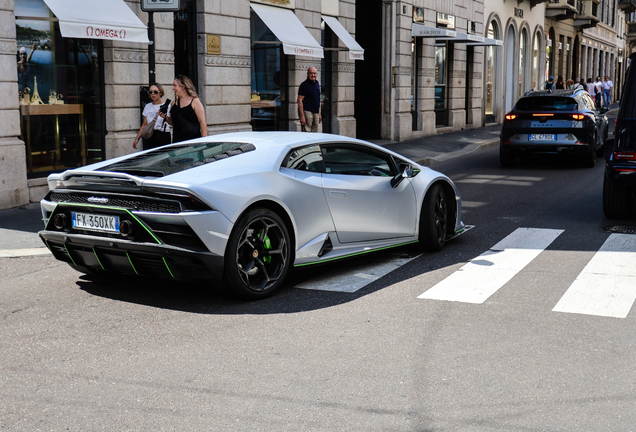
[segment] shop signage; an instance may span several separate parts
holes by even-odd
[[[452,15],[445,14],[438,12],[437,13],[437,26],[442,27],[450,29],[455,29],[455,17]]]
[[[523,18],[524,13],[523,9],[518,8],[514,7],[514,16],[518,18]]]
[[[268,5],[272,5],[282,7],[293,9],[295,9],[295,0],[249,0],[254,3],[259,3]]]
[[[141,9],[146,12],[175,12],[179,10],[181,6],[180,4],[180,0],[141,0]]]
[[[209,35],[208,33],[207,38],[207,54],[212,55],[220,55],[221,53],[221,36],[219,35]]]

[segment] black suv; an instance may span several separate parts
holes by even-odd
[[[603,188],[603,209],[607,218],[624,218],[630,216],[634,208],[636,188],[636,68],[629,67],[627,71],[614,132],[614,140],[609,140],[605,153],[606,164]],[[632,62],[636,61],[636,52],[629,57]]]
[[[513,166],[517,157],[534,154],[557,155],[574,155],[581,158],[585,166],[591,167],[595,165],[597,155],[601,155],[607,138],[608,120],[604,114],[608,109],[604,107],[598,109],[588,92],[582,89],[576,90],[550,90],[530,91],[518,100],[515,106],[505,117],[500,136],[500,164],[505,167]]]

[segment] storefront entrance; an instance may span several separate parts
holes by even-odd
[[[185,75],[192,79],[196,89],[199,90],[198,83],[197,54],[197,36],[196,13],[195,2],[192,0],[181,0],[181,7],[180,11],[174,14],[174,45],[175,67],[175,76],[180,75]],[[171,82],[166,84],[172,84]]]

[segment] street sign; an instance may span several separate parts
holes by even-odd
[[[177,12],[180,8],[180,0],[142,0],[141,5],[141,9],[146,12]]]

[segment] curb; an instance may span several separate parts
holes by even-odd
[[[491,140],[485,140],[469,145],[462,149],[452,152],[439,155],[434,157],[427,157],[419,160],[415,160],[415,162],[421,165],[425,166],[429,166],[432,164],[449,160],[466,155],[489,148],[494,146],[499,145],[499,139],[493,139]]]
[[[28,248],[22,249],[4,250],[0,250],[0,258],[14,258],[30,256],[35,256],[50,255],[51,253],[48,248],[44,247],[40,248]]]

